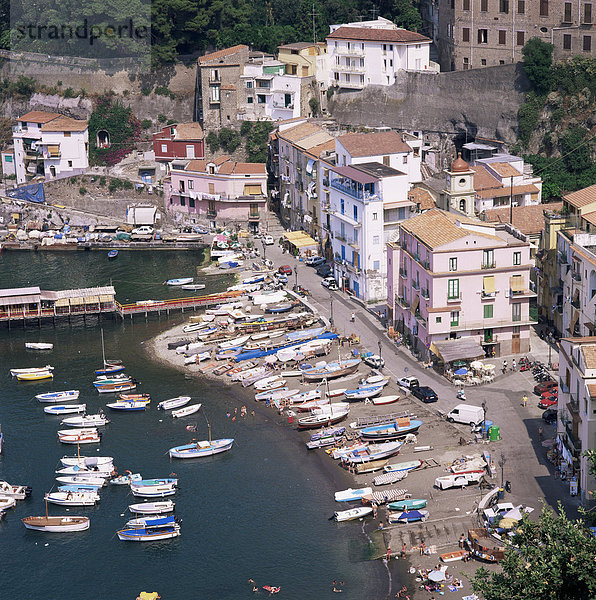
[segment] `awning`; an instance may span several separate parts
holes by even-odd
[[[522,276],[514,276],[510,277],[510,287],[512,292],[523,292],[524,290],[524,281]]]
[[[286,240],[291,241],[298,238],[302,237],[306,235],[304,232],[300,231],[293,231],[285,233],[284,232],[283,236]]]
[[[412,303],[410,308],[412,316],[413,315],[415,315],[416,309],[417,309],[419,305],[420,299],[418,295],[417,295],[413,297]]]
[[[48,145],[47,147],[48,151],[51,156],[53,155],[58,156],[60,153],[60,146],[59,144],[57,145]]]
[[[113,302],[114,298],[112,296],[106,295],[100,295],[99,297],[99,301],[102,303],[109,303]]]
[[[0,298],[0,306],[22,305],[29,304],[36,304],[40,302],[40,296],[37,294],[33,295],[13,296],[8,297],[4,297]]]
[[[84,304],[84,299],[81,297],[74,297],[69,299],[70,301],[70,305],[79,305]]]
[[[63,298],[56,300],[56,301],[54,305],[56,307],[64,307],[69,306],[69,299],[67,298]]]
[[[85,304],[97,304],[99,303],[99,299],[98,296],[93,296],[89,297],[86,297],[84,298]]]
[[[495,276],[483,276],[483,291],[485,295],[491,295],[495,294],[496,289],[495,288]]]
[[[244,187],[244,195],[262,195],[262,190],[261,185],[250,184],[246,184]]]
[[[310,175],[312,173],[314,164],[315,163],[314,159],[309,159],[306,166],[306,173]]]
[[[450,363],[459,360],[473,360],[485,357],[485,352],[481,345],[477,342],[475,338],[470,337],[453,340],[436,341],[431,345],[431,352],[433,346],[437,349],[436,354],[442,359],[444,363]]]

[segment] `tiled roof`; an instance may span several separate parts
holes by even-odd
[[[582,352],[586,368],[591,369],[596,369],[596,344],[585,344],[580,347]]]
[[[233,161],[227,161],[218,169],[218,174],[229,175],[251,174],[258,175],[266,175],[266,167],[265,163],[237,163]]]
[[[337,138],[339,142],[343,145],[352,157],[359,157],[385,155],[396,153],[407,153],[412,151],[411,147],[405,143],[397,132],[390,131],[388,132],[356,133],[346,134]]]
[[[477,191],[476,194],[479,198],[485,199],[489,198],[508,197],[512,192],[513,195],[528,194],[538,194],[539,190],[535,185],[531,184],[526,184],[528,185],[513,186],[513,190],[507,186],[500,186],[497,188],[486,189]]]
[[[412,202],[419,206],[420,210],[424,211],[429,210],[436,207],[434,200],[431,194],[426,189],[418,187],[413,187],[408,193],[408,199]]]
[[[328,36],[327,39],[355,40],[364,41],[402,43],[413,43],[430,42],[430,39],[418,33],[402,29],[376,29],[364,27],[357,27],[341,26]]]
[[[445,212],[438,209],[433,209],[418,216],[409,219],[401,223],[401,228],[416,237],[432,250],[446,244],[461,239],[470,235],[469,231],[456,226],[447,216]]]
[[[280,49],[301,50],[307,48],[315,46],[315,47],[319,44],[307,42],[295,42],[297,43],[292,43],[278,46],[277,48]]]
[[[31,111],[22,116],[17,118],[17,121],[29,122],[42,123],[46,123],[63,115],[56,113],[52,113],[44,111]]]
[[[582,215],[582,219],[586,221],[588,223],[596,226],[596,212],[589,212],[591,213],[586,213]]]
[[[216,158],[212,161],[211,162],[217,166],[218,166],[232,159],[229,155],[220,155],[220,156]]]
[[[208,163],[206,160],[196,159],[189,161],[184,170],[186,171],[201,172],[206,172],[206,167]]]
[[[596,385],[594,384],[588,384],[587,386],[590,397],[591,398],[596,398]]]
[[[279,137],[290,142],[296,142],[322,130],[322,128],[314,123],[306,122],[279,132]]]
[[[538,235],[544,228],[544,213],[549,211],[560,210],[563,206],[562,201],[558,203],[542,204],[514,207],[512,211],[513,219],[512,225],[521,232],[527,235]],[[510,211],[509,207],[503,207],[501,208],[486,210],[484,214],[485,221],[495,223],[510,223]]]
[[[82,132],[88,129],[88,122],[85,120],[77,120],[62,116],[52,120],[42,125],[42,131],[65,132]]]
[[[244,50],[248,50],[250,47],[240,44],[242,45],[238,45],[201,56],[198,60],[199,64],[210,62],[232,55]]]
[[[333,152],[335,148],[335,140],[332,138],[327,141],[321,144],[308,148],[307,153],[317,158],[320,157],[323,152]]]
[[[478,191],[491,188],[497,188],[502,184],[491,174],[490,174],[484,165],[477,165],[470,168],[475,172],[474,179],[474,189]]]
[[[495,162],[490,164],[490,168],[494,170],[497,174],[504,178],[509,177],[516,177],[521,175],[521,172],[509,163],[505,162]]]
[[[580,208],[589,204],[596,202],[596,184],[582,189],[568,194],[564,196],[564,199],[570,204],[576,207],[576,208]]]
[[[202,140],[204,136],[203,131],[199,123],[193,122],[188,123],[180,123],[175,126],[175,139],[182,140]]]

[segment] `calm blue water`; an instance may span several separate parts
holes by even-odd
[[[182,535],[177,539],[144,544],[120,542],[114,534],[130,516],[126,506],[139,500],[129,495],[126,485],[102,488],[100,503],[94,508],[72,508],[71,513],[91,516],[91,530],[82,533],[48,534],[26,530],[19,519],[44,513],[43,495],[55,484],[54,471],[61,456],[76,453],[76,448],[57,443],[60,417],[47,416],[33,395],[47,391],[78,388],[91,413],[112,399],[92,389],[93,370],[101,364],[100,329],[96,318],[42,326],[0,328],[0,420],[6,441],[0,460],[0,479],[33,486],[33,498],[19,503],[0,525],[0,558],[3,568],[1,598],[63,598],[66,588],[68,599],[134,599],[140,591],[159,591],[164,600],[255,598],[247,581],[251,577],[259,585],[281,585],[280,599],[337,598],[330,589],[333,579],[346,581],[342,598],[383,598],[386,587],[381,564],[350,560],[350,539],[360,537],[360,524],[337,524],[327,519],[336,509],[332,491],[347,486],[340,481],[332,482],[329,476],[340,477],[340,470],[319,455],[307,452],[299,435],[262,409],[256,416],[233,422],[225,416],[246,402],[238,389],[192,379],[149,360],[142,343],[183,318],[179,315],[169,320],[103,321],[107,356],[124,360],[129,373],[141,381],[140,391],[152,393],[152,408],[144,413],[111,413],[101,445],[80,446],[83,454],[113,456],[119,470],[129,469],[146,477],[163,477],[175,471],[181,483],[175,498],[177,516],[182,519]],[[173,297],[181,292],[162,286],[164,279],[195,275],[202,258],[199,252],[121,252],[118,260],[109,263],[103,253],[29,253],[3,252],[0,256],[0,288],[38,285],[46,290],[114,284],[120,302]],[[211,422],[214,437],[235,437],[233,450],[212,459],[172,462],[166,454],[169,447],[190,441],[192,434],[184,429],[189,422],[198,424],[200,440],[207,437],[205,414]],[[184,394],[204,404],[201,412],[178,421],[154,408],[160,400]],[[40,366],[50,363],[56,368],[53,382],[19,383],[8,373],[10,367]],[[54,342],[55,350],[46,354],[24,350],[24,341]],[[221,291],[230,284],[231,275],[206,278],[207,292]],[[51,514],[66,514],[63,507],[50,507]]]

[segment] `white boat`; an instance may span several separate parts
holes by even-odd
[[[150,401],[148,400],[140,400],[136,401],[130,400],[122,400],[112,403],[107,403],[106,406],[112,410],[127,411],[142,411],[146,409]]]
[[[52,403],[57,402],[64,402],[78,399],[80,394],[79,390],[67,390],[69,391],[52,392],[48,393],[44,393],[36,395],[35,398],[42,402]]]
[[[204,322],[200,322],[198,323],[191,323],[183,327],[183,332],[186,333],[190,333],[198,331],[203,328],[205,328],[208,324]]]
[[[176,516],[165,516],[157,515],[150,517],[138,517],[131,519],[126,523],[126,527],[134,529],[135,528],[160,527],[170,526],[176,523]]]
[[[255,390],[259,391],[263,391],[276,389],[284,386],[286,382],[282,379],[280,375],[274,375],[257,381],[254,385]]]
[[[475,470],[473,471],[456,473],[449,475],[436,478],[434,485],[442,490],[454,487],[460,487],[462,488],[471,483],[478,483],[485,473],[485,470]]]
[[[99,477],[91,475],[82,474],[80,475],[72,475],[62,476],[56,477],[56,481],[65,484],[70,485],[74,485],[78,484],[83,485],[87,485],[101,487],[106,484],[106,479],[102,477]]]
[[[253,296],[253,305],[258,306],[269,304],[278,304],[287,299],[287,295],[286,292],[279,292],[275,293],[263,294]]]
[[[166,484],[168,485],[152,486],[143,486],[131,485],[132,494],[137,497],[150,498],[159,498],[174,495],[176,492],[176,487],[172,484]]]
[[[194,354],[185,357],[184,362],[185,365],[198,364],[203,361],[211,358],[211,352],[209,351]]]
[[[106,463],[99,465],[91,465],[87,466],[71,465],[63,467],[57,470],[56,474],[61,476],[72,475],[89,475],[100,478],[109,478],[114,471],[113,463]]]
[[[45,494],[45,500],[50,503],[68,506],[94,506],[100,499],[98,492],[53,492]]]
[[[180,286],[192,283],[194,278],[192,277],[189,277],[185,278],[179,278],[171,279],[166,281],[165,284],[169,286]]]
[[[381,394],[383,389],[383,386],[369,386],[365,387],[348,390],[344,393],[345,398],[351,400],[362,400],[372,398]]]
[[[63,466],[73,466],[88,467],[104,465],[113,463],[113,457],[105,456],[95,456],[91,457],[81,456],[63,456],[60,460]]]
[[[31,493],[31,489],[29,486],[19,485],[12,485],[5,481],[0,481],[0,496],[3,496],[13,498],[17,500],[21,500],[27,498]]]
[[[176,354],[187,354],[196,353],[207,348],[206,344],[202,342],[198,342],[194,343],[191,343],[180,346],[175,350]]]
[[[182,284],[180,287],[185,290],[189,290],[196,291],[204,289],[207,286],[204,284],[200,284],[196,283],[198,284]]]
[[[233,439],[217,439],[219,440],[201,441],[172,448],[169,451],[170,457],[183,459],[204,457],[209,456],[227,451],[231,449],[234,441]]]
[[[266,390],[262,392],[255,394],[255,401],[264,401],[268,400],[270,401],[283,400],[300,393],[299,389],[290,389],[284,386],[284,387],[273,390]]]
[[[101,435],[97,431],[94,433],[72,434],[65,433],[59,434],[58,438],[61,443],[75,445],[82,444],[101,443]]]
[[[54,367],[50,365],[45,365],[47,366],[41,367],[14,369],[10,370],[11,375],[14,376],[25,374],[30,374],[49,371],[53,371]]]
[[[372,403],[375,405],[380,405],[391,404],[400,400],[400,396],[396,395],[388,395],[386,396],[378,397],[372,399]]]
[[[147,503],[141,503],[129,505],[129,510],[134,513],[151,514],[155,514],[166,513],[174,511],[175,507],[175,503],[170,500],[166,501]]]
[[[337,522],[348,521],[362,518],[368,515],[373,513],[373,507],[363,507],[359,507],[344,511],[336,511],[333,517]]]
[[[0,496],[0,511],[4,511],[15,507],[17,502],[17,499],[13,497],[4,496]]]
[[[162,410],[175,409],[184,406],[189,403],[192,397],[186,396],[180,396],[171,399],[165,400],[161,402],[157,405],[157,408]]]
[[[371,375],[365,378],[364,378],[359,381],[359,387],[376,386],[380,386],[384,387],[386,385],[390,382],[390,378],[382,375]]]
[[[140,528],[141,529],[124,529],[117,532],[118,538],[123,541],[146,542],[163,540],[173,538],[180,535],[180,527],[177,523],[172,526],[166,527]]]
[[[52,350],[53,348],[53,344],[51,343],[39,343],[29,342],[25,343],[25,349],[42,350]]]
[[[111,422],[102,414],[96,414],[92,415],[85,415],[67,418],[62,420],[60,424],[70,427],[94,427],[103,426]]]
[[[372,494],[372,488],[368,487],[366,488],[354,489],[350,488],[335,493],[335,501],[340,502],[352,501],[356,501],[360,500],[365,496]]]
[[[312,401],[321,399],[322,395],[321,390],[316,389],[304,392],[298,393],[294,395],[289,398],[289,402],[293,404],[300,404]]]
[[[250,335],[245,335],[220,343],[218,347],[221,350],[238,347],[243,345],[250,339]]]
[[[336,389],[330,390],[329,389],[327,394],[329,398],[342,397],[345,393],[347,390],[346,388],[342,388],[340,389]]]
[[[38,381],[46,379],[52,379],[53,375],[52,371],[46,370],[40,370],[42,371],[37,371],[29,373],[20,373],[16,375],[17,381]]]
[[[370,444],[362,450],[356,450],[346,455],[345,459],[352,463],[364,463],[382,459],[392,456],[397,453],[403,444],[401,441],[390,441],[377,444]]]
[[[48,406],[44,408],[44,412],[48,414],[59,415],[72,413],[76,413],[85,412],[86,408],[86,404],[74,404],[70,405],[56,405]]]
[[[117,485],[128,485],[135,481],[140,481],[142,478],[141,474],[137,473],[133,474],[134,473],[124,474],[110,479],[110,484]]]
[[[199,411],[201,407],[200,402],[199,404],[189,405],[177,410],[173,410],[171,414],[175,418],[179,418],[193,414]]]
[[[98,434],[97,429],[93,427],[86,427],[88,428],[68,429],[62,430],[58,430],[57,433],[59,436],[66,435],[79,435]]]
[[[49,516],[30,516],[22,519],[24,526],[28,529],[56,533],[82,531],[89,529],[90,525],[90,518],[82,516]]]

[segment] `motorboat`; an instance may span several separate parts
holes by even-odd
[[[169,451],[169,456],[173,458],[187,459],[190,458],[197,458],[209,456],[227,451],[231,449],[234,441],[234,439],[219,439],[215,440],[194,442],[189,444],[171,448]]]
[[[156,527],[136,529],[125,529],[117,531],[118,538],[123,541],[145,542],[163,540],[173,538],[180,535],[180,526],[176,523],[174,526],[162,527]]]
[[[146,410],[149,401],[125,401],[121,400],[113,403],[107,403],[106,406],[112,410],[123,411],[142,411]]]
[[[106,463],[98,465],[91,464],[83,465],[84,466],[72,465],[64,466],[56,471],[56,474],[61,476],[72,475],[90,475],[94,477],[105,478],[109,478],[114,471],[113,463]]]
[[[372,374],[364,378],[359,381],[359,387],[380,386],[384,387],[390,382],[390,378],[385,376],[376,374]]]
[[[29,342],[25,343],[25,349],[40,350],[52,350],[53,348],[53,344],[51,343],[41,343]]]
[[[383,387],[381,386],[369,386],[350,390],[348,390],[344,393],[345,399],[353,401],[369,399],[382,393]]]
[[[387,396],[382,396],[375,398],[372,399],[373,406],[374,405],[380,405],[391,404],[396,402],[399,401],[400,397],[399,395],[385,395]]]
[[[22,368],[12,369],[11,368],[10,372],[12,376],[16,376],[20,374],[24,374],[40,372],[53,371],[54,367],[50,365],[46,365],[45,367]]]
[[[113,383],[105,385],[101,385],[100,387],[96,387],[96,390],[100,393],[108,393],[125,392],[131,390],[136,389],[136,383],[132,381],[128,382],[120,383]]]
[[[101,435],[96,429],[94,433],[81,433],[77,434],[73,433],[72,434],[66,433],[59,433],[58,437],[60,442],[66,444],[82,444],[101,443]]]
[[[195,283],[191,283],[189,284],[182,284],[180,287],[185,290],[198,291],[203,289],[207,286],[204,284]]]
[[[0,496],[0,511],[5,511],[11,508],[17,507],[16,506],[17,502],[16,498],[12,497],[4,496]]]
[[[71,417],[62,420],[60,424],[70,427],[94,427],[103,426],[111,422],[104,416],[106,415],[100,413],[100,414],[86,415]]]
[[[64,391],[44,393],[36,395],[35,398],[42,402],[52,403],[55,402],[64,402],[78,399],[80,394],[80,390],[67,390],[69,391]]]
[[[191,398],[190,396],[181,396],[162,401],[157,406],[158,409],[163,410],[175,409],[184,406],[190,402]]]
[[[303,377],[305,381],[321,381],[326,378],[327,380],[340,377],[354,373],[358,368],[361,362],[361,359],[350,359],[331,363],[319,368],[315,367],[304,372]]]
[[[131,377],[123,373],[123,374],[114,375],[112,376],[108,375],[104,375],[98,376],[96,380],[92,382],[95,388],[99,387],[112,384],[119,384],[133,381]]]
[[[49,503],[67,506],[94,506],[100,499],[98,492],[56,492],[52,492],[45,494],[44,498]]]
[[[309,450],[333,445],[341,439],[345,432],[345,427],[332,427],[322,430],[322,431],[312,435],[310,440],[305,444]]]
[[[300,393],[298,389],[291,389],[286,386],[272,390],[266,390],[262,392],[255,394],[255,401],[271,401],[287,399],[293,395]]]
[[[362,428],[360,434],[362,438],[373,440],[393,440],[407,435],[416,433],[422,424],[421,420],[406,418],[398,418],[394,422]]]
[[[362,500],[363,497],[372,494],[372,488],[368,487],[356,489],[350,488],[335,493],[334,497],[336,502],[357,501]]]
[[[155,516],[153,517],[137,517],[129,520],[126,524],[126,528],[131,528],[164,527],[171,526],[176,523],[176,516]]]
[[[429,515],[429,511],[425,510],[410,510],[402,512],[389,513],[387,519],[389,523],[407,523],[421,521],[425,521]]]
[[[197,342],[193,343],[188,343],[184,345],[179,346],[175,351],[178,355],[195,353],[195,354],[199,351],[205,350],[208,346],[203,342]]]
[[[322,396],[321,390],[317,389],[303,392],[300,392],[289,397],[289,403],[299,405],[301,404],[315,400],[320,400]]]
[[[85,412],[86,408],[86,404],[74,404],[70,405],[56,405],[48,406],[44,408],[44,412],[48,414],[57,415],[69,414],[76,413]]]
[[[299,412],[306,412],[315,410],[319,409],[330,403],[330,398],[320,398],[306,401],[300,404],[294,405],[293,409]]]
[[[174,478],[154,478],[150,479],[144,479],[131,481],[131,488],[136,487],[151,486],[155,486],[170,485],[175,487],[178,483],[178,479]]]
[[[418,510],[426,507],[427,503],[427,499],[405,499],[407,500],[402,500],[388,503],[387,508],[390,510],[401,511]]]
[[[98,488],[103,486],[106,484],[106,480],[104,477],[100,477],[89,474],[82,474],[78,475],[72,475],[60,476],[56,477],[56,481],[63,484],[68,485],[86,485],[96,487]]]
[[[175,507],[175,503],[170,500],[166,501],[147,503],[141,503],[129,505],[129,510],[134,513],[151,514],[157,514],[166,513],[174,511]]]
[[[12,485],[5,481],[0,481],[0,496],[4,496],[16,499],[17,500],[21,500],[31,495],[32,490],[30,486],[20,485]]]
[[[419,459],[398,463],[388,464],[383,469],[385,473],[388,473],[404,471],[409,471],[414,470],[419,468],[423,465],[423,461]]]
[[[371,444],[362,450],[355,450],[345,456],[345,460],[351,463],[363,463],[378,460],[392,456],[398,453],[402,445],[402,442],[396,441],[377,444]]]
[[[460,487],[462,488],[471,483],[478,483],[484,476],[485,472],[483,468],[482,470],[476,470],[456,473],[436,478],[434,485],[440,489],[443,490],[453,487]]]
[[[150,394],[146,393],[145,394],[135,393],[129,394],[123,393],[118,395],[119,400],[130,401],[143,401],[150,402],[151,398]]]
[[[17,381],[36,381],[48,379],[52,379],[53,375],[52,371],[36,371],[29,373],[20,373],[16,375]]]
[[[363,506],[343,511],[335,511],[333,517],[335,521],[340,522],[354,520],[362,518],[368,515],[373,513],[373,508],[369,506],[367,507]]]
[[[136,481],[140,481],[142,478],[141,474],[137,473],[131,473],[129,472],[122,475],[114,477],[109,480],[109,483],[115,485],[129,485]]]
[[[90,525],[90,518],[82,516],[30,516],[21,520],[25,527],[32,530],[56,533],[82,531],[89,529]]]
[[[135,485],[140,482],[131,482],[131,491],[134,496],[146,498],[159,498],[174,495],[176,490],[174,485],[153,485],[147,486]]]
[[[180,286],[190,284],[193,282],[194,278],[192,277],[188,277],[186,278],[178,278],[170,279],[165,282],[165,285],[172,286]]]
[[[171,414],[173,418],[179,418],[187,416],[195,413],[199,411],[201,407],[201,403],[189,405],[179,409],[173,410]]]
[[[113,464],[113,457],[105,456],[95,456],[89,457],[76,455],[78,456],[63,456],[60,460],[63,466],[78,466],[87,468],[97,466]]]

